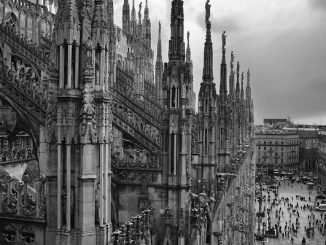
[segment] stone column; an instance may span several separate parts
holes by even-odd
[[[28,36],[28,16],[26,13],[25,18],[25,36]]]
[[[109,73],[109,62],[108,55],[109,57],[108,51],[106,48],[105,53],[105,63],[106,61],[105,66],[105,90],[108,90],[109,88],[109,76],[110,78]]]
[[[62,205],[61,207],[62,202],[61,198],[62,192],[62,173],[61,175],[62,169],[62,145],[60,141],[57,146],[57,245],[61,244],[60,243],[60,234],[62,226],[62,209],[61,211]]]
[[[60,54],[59,58],[60,56],[59,72],[59,88],[64,88],[64,64],[65,60],[64,49],[63,45],[60,45]]]
[[[33,42],[37,43],[36,32],[36,20],[34,16],[32,16],[32,38],[30,38],[34,41]]]
[[[96,244],[95,216],[95,188],[94,183],[97,178],[95,174],[95,170],[96,162],[98,159],[98,155],[97,151],[96,146],[90,143],[82,144],[81,155],[81,169],[79,179],[79,195],[80,193],[79,202],[79,212],[80,216],[79,225],[79,245],[83,245]]]
[[[101,50],[100,59],[100,77],[99,84],[101,89],[104,90],[105,86],[104,85],[105,69],[105,62],[106,64],[105,57],[105,49],[103,49]]]
[[[20,36],[21,22],[21,11],[19,11],[18,16],[18,35]]]
[[[72,83],[71,79],[72,75],[72,44],[68,44],[68,58],[67,65],[68,63],[67,72],[67,89],[71,89],[72,87]]]
[[[69,233],[71,230],[71,146],[70,144],[66,144],[66,229]]]
[[[103,226],[104,206],[105,204],[103,197],[105,196],[104,191],[104,186],[105,184],[104,177],[106,173],[105,172],[105,151],[104,153],[105,148],[103,143],[100,143],[100,171],[99,169],[100,175],[99,173],[100,189],[99,206],[100,206],[99,215],[99,223],[100,227],[104,227]]]
[[[76,46],[75,49],[75,82],[74,80],[75,85],[75,89],[79,88],[79,46]]]

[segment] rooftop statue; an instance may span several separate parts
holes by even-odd
[[[139,7],[139,11],[138,14],[140,20],[141,18],[141,12],[142,6],[142,2],[140,2]]]
[[[247,74],[247,80],[249,83],[250,79],[250,69],[248,69]]]
[[[231,62],[230,63],[233,68],[234,58],[234,53],[235,52],[231,51]]]
[[[224,51],[225,49],[226,44],[226,40],[227,34],[226,36],[226,31],[223,31],[222,38],[222,47]]]
[[[210,18],[210,11],[211,5],[209,4],[210,0],[207,0],[206,3],[205,7],[206,11],[206,22],[207,24]]]

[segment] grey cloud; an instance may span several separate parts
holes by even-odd
[[[232,16],[223,17],[216,18],[216,17],[211,18],[212,33],[216,33],[215,34],[223,32],[224,30],[228,32],[236,32],[240,30],[241,28],[241,26],[237,19]],[[203,30],[206,30],[205,20],[203,16],[205,16],[205,14],[201,13],[199,13],[196,19],[197,24],[202,27]]]
[[[320,10],[326,11],[326,1],[324,0],[308,0],[308,1],[313,8]]]

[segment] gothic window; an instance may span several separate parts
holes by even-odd
[[[176,106],[176,89],[174,85],[172,88],[172,96],[171,107],[175,108]]]
[[[76,60],[76,41],[74,40],[72,47],[72,58],[71,62],[72,62],[71,68],[72,70],[71,75],[72,87],[75,88],[75,84],[74,80],[75,82],[76,71],[75,66],[77,61]]]
[[[204,149],[205,147],[204,151],[204,154],[207,155],[208,155],[208,131],[209,130],[205,129],[204,138],[205,136],[204,141],[204,145],[205,143]]]
[[[100,72],[101,56],[101,47],[98,45],[97,45],[95,53],[95,84],[98,85],[100,84]]]
[[[209,110],[208,107],[208,100],[206,98],[205,103],[205,111],[207,114]]]

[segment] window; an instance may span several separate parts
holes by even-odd
[[[172,103],[171,107],[173,107],[173,109],[176,105],[176,89],[174,85],[172,88]]]
[[[205,143],[204,149],[205,147],[204,152],[205,150],[205,155],[209,154],[208,153],[208,131],[209,130],[205,129],[204,136],[204,145]]]

